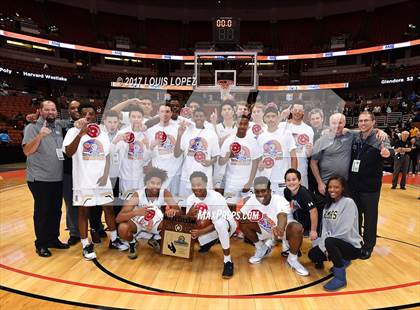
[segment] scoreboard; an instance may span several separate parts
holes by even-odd
[[[213,19],[213,39],[214,43],[219,44],[238,44],[240,37],[240,26],[239,19],[231,17],[219,17]]]

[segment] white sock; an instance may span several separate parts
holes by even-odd
[[[261,248],[264,244],[264,242],[260,240],[258,241],[255,243],[254,243],[256,248]]]
[[[90,244],[89,239],[87,238],[83,239],[81,239],[82,248],[84,248]]]
[[[111,237],[110,235],[111,241],[115,241],[117,237],[117,231],[115,230],[111,231],[110,230]]]
[[[231,255],[224,255],[224,263],[229,262],[231,262]]]
[[[294,261],[298,259],[298,255],[290,253],[289,252],[288,259],[289,259]]]

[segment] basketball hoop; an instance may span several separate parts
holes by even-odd
[[[234,81],[230,80],[218,80],[217,83],[219,87],[221,96],[221,100],[223,100],[223,101],[228,99],[230,94],[230,91],[234,84]]]

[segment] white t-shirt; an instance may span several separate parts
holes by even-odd
[[[176,158],[174,155],[174,150],[176,142],[178,130],[178,124],[174,121],[170,120],[168,126],[162,126],[160,123],[153,126],[147,130],[148,139],[151,146],[154,142],[158,142],[158,145],[154,147],[151,151],[152,163],[153,166],[167,171],[169,179],[173,177],[178,171],[181,165],[183,160],[183,156]],[[156,138],[156,133],[160,131],[166,133],[166,140],[161,143]]]
[[[216,124],[216,126],[217,132],[220,138],[223,138],[230,135],[235,134],[236,134],[237,128],[235,123],[233,123],[233,126],[229,128],[225,127],[223,123],[223,122]]]
[[[292,123],[288,123],[282,122],[284,123],[280,123],[279,128],[288,130],[291,132],[296,144],[296,154],[298,161],[298,169],[301,174],[307,175],[308,167],[308,162],[306,152],[306,148],[305,146],[309,143],[313,144],[314,133],[312,128],[307,124],[302,122],[299,126]]]
[[[72,164],[73,190],[90,190],[99,188],[102,189],[112,189],[109,177],[105,186],[101,187],[97,184],[99,178],[103,176],[106,163],[106,156],[109,154],[110,144],[108,136],[104,131],[101,131],[100,135],[94,139],[86,134],[81,137],[78,147],[72,158]],[[70,144],[79,133],[80,129],[73,127],[67,133],[63,142],[63,151],[65,151],[65,147]]]
[[[249,215],[251,211],[258,210],[262,215],[260,220],[258,220],[258,223],[262,229],[266,230],[268,233],[272,233],[272,228],[277,226],[278,222],[277,215],[280,213],[286,213],[288,220],[294,219],[290,210],[290,204],[284,197],[275,194],[271,196],[271,200],[268,205],[264,205],[258,201],[254,194],[250,198],[244,205],[241,209],[240,212],[245,215]]]
[[[251,123],[250,121],[250,125],[247,131],[247,135],[249,135],[253,138],[257,140],[259,136],[267,130],[267,126],[266,124],[260,125],[255,123]]]
[[[115,178],[119,177],[120,162],[119,155],[113,148],[111,144],[110,149],[110,164],[109,177],[111,178]],[[108,136],[108,137],[110,144],[115,137],[117,133],[117,130],[113,133],[108,132],[105,126],[106,125],[100,124],[102,125],[99,125],[102,132],[103,130]]]
[[[207,190],[207,197],[203,200],[200,199],[193,194],[188,197],[186,203],[186,212],[188,213],[191,208],[194,204],[203,203],[208,206],[208,212],[212,220],[223,218],[229,221],[234,221],[233,216],[228,206],[224,197],[219,193],[213,190]]]
[[[264,169],[265,175],[269,178],[271,182],[278,183],[284,183],[284,175],[287,170],[291,167],[291,157],[290,152],[294,149],[296,149],[296,145],[292,135],[290,131],[281,129],[277,129],[276,131],[272,132],[266,131],[258,136],[257,142],[263,155],[262,160],[263,162],[266,158],[270,158],[274,160],[274,164],[271,168],[266,166]]]
[[[241,151],[228,161],[226,171],[226,187],[231,186],[238,188],[241,188],[248,182],[252,167],[252,161],[262,156],[257,143],[254,138],[247,135],[243,138],[240,138],[236,136],[229,136],[225,141],[222,146],[221,150],[220,155],[224,157],[230,152],[230,145],[234,142],[239,143],[241,147]]]
[[[203,166],[200,162],[196,161],[194,157],[195,153],[199,151],[205,153],[205,159],[207,160],[220,155],[220,148],[219,148],[217,135],[215,134],[214,130],[194,128],[185,132],[182,137],[180,146],[185,156],[182,169],[181,179],[188,181],[191,174],[195,171],[200,171],[206,173],[210,186],[212,179],[212,166],[207,167]]]
[[[150,159],[150,152],[146,143],[147,141],[145,133],[138,131],[139,132],[134,132],[131,127],[121,129],[116,136],[130,132],[134,133],[135,138],[132,143],[127,143],[123,140],[114,145],[115,150],[118,154],[120,161],[120,177],[124,180],[139,180],[144,178],[143,169],[147,164]]]

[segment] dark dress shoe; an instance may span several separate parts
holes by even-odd
[[[68,245],[71,246],[72,246],[78,243],[79,241],[80,243],[80,237],[70,236],[70,237],[67,242]]]
[[[41,257],[48,257],[52,256],[52,254],[49,250],[48,248],[42,247],[40,248],[36,248],[36,253]]]
[[[67,245],[69,244],[63,243],[62,242],[58,240],[56,241],[55,241],[49,244],[49,248],[62,249],[67,249],[71,246]]]
[[[365,260],[370,258],[371,256],[371,254],[372,250],[368,249],[366,249],[362,248],[360,256],[360,259]]]

